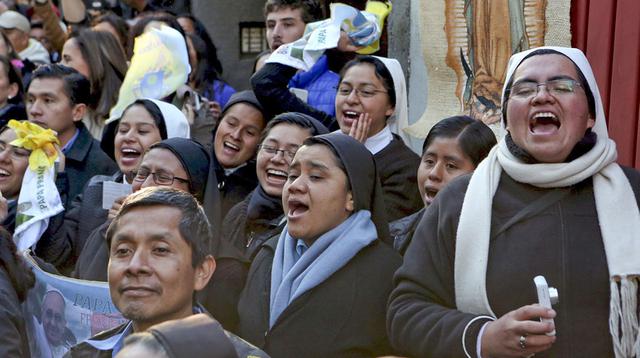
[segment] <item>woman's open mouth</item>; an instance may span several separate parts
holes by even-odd
[[[122,148],[120,152],[121,152],[121,159],[122,163],[129,166],[137,164],[141,156],[141,152],[135,149],[131,148]]]
[[[275,169],[267,169],[266,172],[267,181],[271,184],[282,186],[284,185],[287,179],[288,174],[284,171]]]
[[[301,201],[294,199],[289,199],[287,203],[288,205],[288,211],[287,215],[288,219],[296,219],[302,216],[309,210],[309,206]]]
[[[540,112],[535,114],[532,118],[529,123],[529,129],[531,133],[538,135],[548,135],[557,132],[561,125],[555,114],[550,112]]]

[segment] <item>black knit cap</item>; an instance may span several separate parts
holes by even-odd
[[[220,118],[224,117],[225,113],[234,105],[238,103],[245,103],[250,105],[254,107],[262,113],[264,118],[266,118],[264,110],[262,106],[256,97],[253,91],[245,90],[246,91],[235,92],[230,98],[223,109]]]
[[[170,358],[186,357],[197,358],[205,357],[224,358],[238,357],[234,347],[231,341],[226,335],[221,325],[211,317],[203,313],[190,316],[184,319],[167,321],[151,327],[148,330],[161,345]]]
[[[156,148],[161,148],[169,150],[179,159],[183,167],[189,176],[190,183],[189,185],[191,193],[202,203],[203,196],[207,180],[210,162],[209,155],[202,145],[190,139],[176,137],[167,139],[152,145],[149,150]]]

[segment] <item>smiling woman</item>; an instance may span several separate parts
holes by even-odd
[[[10,143],[17,138],[15,131],[7,126],[0,127],[0,192],[4,199],[8,200],[7,207],[7,213],[1,225],[10,232],[13,232],[15,225],[15,218],[17,206],[18,196],[20,192],[23,178],[28,166],[30,151],[22,148],[12,146]]]
[[[257,183],[254,158],[256,154],[261,133],[269,119],[264,115],[262,105],[256,98],[252,91],[242,91],[232,95],[222,112],[220,120],[214,134],[213,154],[204,205],[205,209],[210,215],[210,220],[215,230],[219,233],[224,217],[233,206],[244,199],[255,187]]]
[[[205,186],[209,165],[209,158],[204,148],[196,142],[186,138],[173,137],[154,144],[147,150],[142,158],[135,176],[132,181],[133,192],[149,187],[158,186],[166,186],[188,192],[201,201]],[[75,268],[74,276],[83,279],[99,281],[106,281],[107,277],[106,269],[108,258],[108,251],[104,238],[110,220],[105,219],[101,224],[89,233]],[[113,218],[118,211],[124,198],[115,202],[109,212],[110,218]]]
[[[108,210],[103,208],[103,194],[104,182],[110,181],[131,184],[134,174],[142,159],[142,156],[152,144],[168,138],[188,138],[190,131],[188,122],[180,110],[171,104],[151,99],[139,99],[126,108],[121,119],[116,124],[116,132],[105,137],[102,146],[116,161],[119,169],[111,175],[101,175],[91,178],[81,194],[77,196],[66,211],[51,218],[46,234],[52,238],[51,242],[66,248],[64,255],[60,255],[60,260],[66,263],[66,270],[70,271],[78,264],[77,275],[85,271],[87,276],[94,279],[107,278],[102,274],[97,277],[85,265],[99,264],[93,261],[97,247],[83,249],[92,233],[107,221]],[[117,206],[124,198],[116,201]]]
[[[386,211],[388,219],[395,220],[408,215],[420,209],[422,205],[416,184],[416,172],[419,162],[418,156],[409,149],[398,135],[392,133],[391,127],[407,120],[407,101],[405,81],[401,66],[395,59],[372,56],[360,56],[346,64],[342,69],[335,99],[335,118],[327,113],[315,109],[292,95],[287,88],[289,81],[296,72],[295,68],[277,63],[268,63],[252,77],[252,85],[256,94],[268,113],[278,114],[284,112],[301,112],[312,116],[333,130],[338,127],[343,134],[352,136],[362,142],[372,154],[377,165],[386,203]]]
[[[252,260],[261,244],[282,229],[283,216],[282,201],[281,197],[288,174],[289,166],[293,157],[306,138],[316,135],[329,133],[326,128],[312,117],[299,113],[286,113],[275,117],[266,127],[258,150],[256,170],[259,183],[255,190],[242,201],[234,206],[225,217],[222,230],[222,238],[230,242],[243,253],[246,259]]]
[[[371,155],[364,146],[350,137],[335,133],[307,138],[291,163],[282,198],[287,224],[280,235],[269,240],[262,246],[252,264],[247,282],[238,307],[241,335],[265,350],[269,355],[281,357],[320,356],[380,356],[391,352],[386,335],[384,316],[393,273],[400,263],[400,257],[381,241],[388,238],[380,185]]]
[[[459,357],[472,356],[528,357],[534,355],[544,357],[576,356],[578,350],[594,357],[631,357],[637,354],[638,329],[618,322],[637,320],[637,294],[640,250],[637,244],[640,237],[640,172],[616,164],[616,145],[608,136],[602,103],[594,75],[585,55],[578,48],[540,47],[514,54],[509,62],[502,102],[508,133],[470,175],[454,180],[438,194],[423,216],[405,255],[403,264],[394,277],[395,287],[389,299],[387,322],[392,343],[405,356]],[[552,308],[540,306],[532,280],[540,274],[565,298]],[[580,86],[560,86],[558,80],[578,81]]]

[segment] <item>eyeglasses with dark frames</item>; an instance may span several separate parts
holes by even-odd
[[[277,148],[272,146],[261,144],[262,145],[258,145],[258,149],[263,151],[271,155],[277,155],[278,153],[282,153],[285,158],[289,161],[293,160],[294,157],[296,153],[296,151],[286,150]]]
[[[184,183],[189,183],[189,180],[164,173],[151,172],[145,168],[140,168],[137,172],[133,180],[139,182],[143,182],[151,175],[154,182],[158,185],[169,186],[173,184],[174,180],[177,180]]]

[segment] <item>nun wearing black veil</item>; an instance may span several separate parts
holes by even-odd
[[[282,201],[287,224],[281,234],[263,244],[252,264],[246,285],[238,306],[240,318],[239,335],[260,347],[272,356],[283,357],[340,356],[359,357],[381,356],[391,353],[385,328],[385,311],[393,274],[402,259],[387,244],[389,237],[384,211],[381,188],[372,156],[364,146],[353,138],[337,133],[308,138],[297,152],[289,168],[289,174],[282,193]]]

